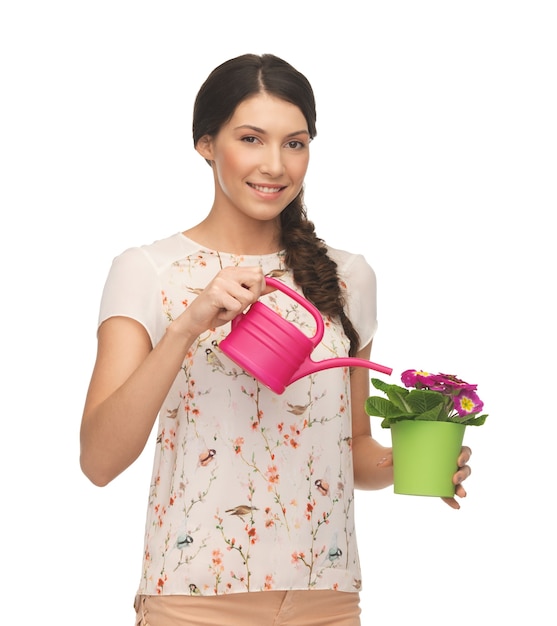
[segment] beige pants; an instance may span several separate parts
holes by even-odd
[[[321,590],[313,591],[272,591],[241,593],[219,596],[198,597],[186,596],[138,596],[135,601],[136,619],[136,626],[360,626],[359,594]]]

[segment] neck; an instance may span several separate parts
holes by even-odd
[[[231,224],[227,221],[221,220],[209,214],[204,220],[192,228],[184,231],[184,235],[193,240],[214,250],[232,253],[238,255],[259,255],[276,253],[281,250],[280,231],[280,224],[279,219],[264,222],[258,221],[248,221],[238,220]]]

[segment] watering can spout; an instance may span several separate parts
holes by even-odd
[[[290,384],[308,375],[327,369],[339,367],[361,367],[377,371],[388,375],[392,375],[392,368],[363,359],[352,357],[339,357],[331,358],[320,361],[314,361],[308,357],[302,363],[298,369],[293,375],[289,383]]]

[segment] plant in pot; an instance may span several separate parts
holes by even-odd
[[[402,386],[388,383],[376,378],[371,379],[373,386],[383,392],[385,396],[371,396],[366,400],[365,409],[368,415],[382,418],[381,427],[391,429],[393,453],[394,492],[400,494],[453,497],[455,489],[451,479],[457,468],[456,461],[462,445],[466,425],[484,425],[487,415],[482,413],[483,404],[477,393],[477,385],[468,383],[453,375],[433,374],[419,370],[405,370],[401,376]]]

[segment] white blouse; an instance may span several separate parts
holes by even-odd
[[[228,333],[230,324],[200,335],[186,355],[183,364],[160,410],[152,478],[149,491],[142,573],[138,593],[147,595],[168,594],[214,595],[250,591],[304,589],[360,590],[361,578],[354,523],[354,492],[351,448],[350,381],[348,369],[337,367],[306,376],[287,387],[283,394],[276,394],[257,382],[219,350],[219,343]],[[260,265],[266,275],[274,275],[299,292],[289,271],[284,271],[284,255],[240,256],[207,249],[179,233],[150,245],[129,249],[114,259],[102,296],[99,325],[110,316],[127,316],[143,324],[155,346],[172,320],[178,317],[223,266]],[[329,255],[337,262],[342,284],[346,287],[347,313],[359,333],[362,347],[370,342],[376,330],[376,286],[374,272],[362,256],[330,248]],[[260,298],[263,302],[311,336],[316,322],[304,308],[279,290]],[[325,334],[310,358],[315,361],[348,354],[349,345],[339,322],[325,317]]]

